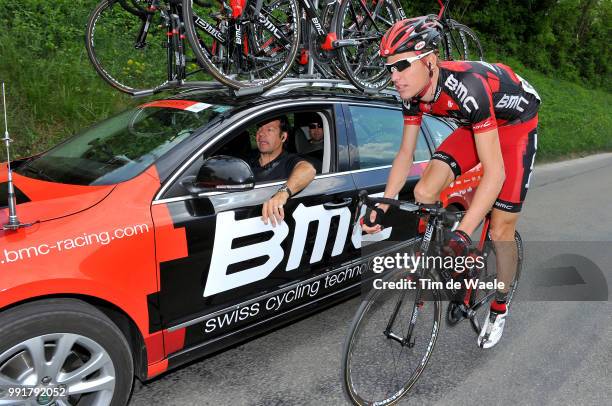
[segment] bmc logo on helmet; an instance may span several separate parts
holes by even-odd
[[[479,107],[474,97],[470,96],[468,98],[468,91],[464,84],[460,82],[451,74],[445,82],[445,86],[455,93],[455,94],[463,105],[464,109],[470,114],[473,110],[467,105],[471,103],[476,111]]]

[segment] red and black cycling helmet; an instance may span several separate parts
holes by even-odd
[[[427,15],[398,21],[386,32],[381,41],[380,46],[380,56],[387,57],[396,54],[405,52],[418,51],[437,49],[441,36],[441,25],[435,15]]]

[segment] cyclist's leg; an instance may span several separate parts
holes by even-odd
[[[527,122],[519,125],[499,128],[500,142],[504,163],[506,177],[498,198],[494,204],[492,212],[489,234],[495,245],[498,265],[497,269],[499,278],[506,286],[500,292],[507,292],[516,270],[517,250],[514,238],[516,226],[527,191],[533,167],[537,145],[537,117]]]
[[[494,205],[492,213],[489,234],[495,246],[498,281],[503,282],[504,286],[497,290],[495,298],[491,303],[490,311],[476,343],[483,348],[490,348],[497,344],[501,338],[504,329],[507,312],[507,294],[516,272],[518,257],[517,246],[514,239],[516,226],[521,208],[526,195],[533,166],[537,144],[537,117],[527,122],[519,125],[499,128],[500,140],[506,175],[500,194]]]
[[[517,222],[519,217],[519,213],[513,213],[493,208],[492,210],[489,234],[495,246],[497,278],[498,282],[503,282],[504,286],[497,290],[502,294],[497,297],[502,299],[507,293],[515,275],[518,255],[517,248],[514,238]]]
[[[463,126],[457,129],[441,144],[433,155],[414,191],[416,201],[423,203],[433,203],[440,200],[440,193],[453,181],[464,172],[471,169],[479,163],[472,130]]]

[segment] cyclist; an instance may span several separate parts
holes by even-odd
[[[432,15],[398,21],[388,30],[381,40],[380,55],[384,57],[394,85],[403,100],[404,129],[402,142],[391,169],[384,195],[391,198],[397,195],[403,186],[410,170],[423,112],[456,120],[459,126],[437,149],[414,190],[415,198],[420,203],[433,203],[438,200],[441,192],[460,175],[481,163],[483,168],[483,175],[468,211],[458,227],[449,236],[449,246],[456,255],[465,255],[471,243],[470,236],[492,207],[490,236],[496,246],[498,278],[505,286],[497,290],[484,325],[476,343],[483,348],[493,347],[501,338],[507,313],[507,294],[516,269],[517,254],[514,242],[515,227],[529,184],[536,152],[539,97],[532,87],[504,64],[466,61],[439,61],[437,54],[441,33],[440,23]],[[376,223],[373,227],[363,226],[365,232],[374,233],[383,229],[373,210],[369,219]],[[384,212],[389,208],[385,205],[379,205]]]

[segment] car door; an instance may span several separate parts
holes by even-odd
[[[267,113],[262,107],[243,123],[239,123],[205,147],[183,173],[184,177],[196,173],[205,158],[221,152],[228,153],[227,145],[245,145],[237,142],[234,137],[246,136],[256,122],[271,115],[285,114],[292,115],[302,111],[317,111],[325,118],[327,147],[322,167],[328,173],[321,173],[302,191],[289,200],[285,206],[285,222],[274,227],[261,221],[262,203],[271,197],[286,180],[281,179],[258,184],[250,191],[205,193],[196,197],[184,195],[158,201],[154,213],[158,244],[176,244],[176,254],[160,261],[160,284],[159,303],[163,325],[169,334],[166,354],[215,341],[220,337],[237,333],[271,319],[280,319],[285,314],[323,299],[359,280],[359,270],[349,266],[356,252],[351,239],[357,200],[355,184],[348,168],[348,148],[341,107],[313,102],[285,109],[276,109]],[[173,180],[180,186],[182,175]],[[176,239],[165,237],[170,233],[175,233]],[[168,190],[180,190],[178,186]]]
[[[350,163],[356,185],[359,190],[366,190],[370,196],[382,196],[386,185],[393,160],[399,149],[403,132],[403,119],[401,109],[396,106],[377,104],[357,103],[344,105],[351,148],[350,153]],[[368,255],[390,249],[414,240],[417,233],[417,223],[415,217],[391,208],[385,217],[386,227],[379,233],[372,235],[362,234],[363,255]],[[414,188],[421,174],[431,157],[431,149],[422,129],[419,134],[411,171],[406,183],[399,194],[399,200],[414,200]],[[364,215],[366,208],[362,208],[360,215]]]

